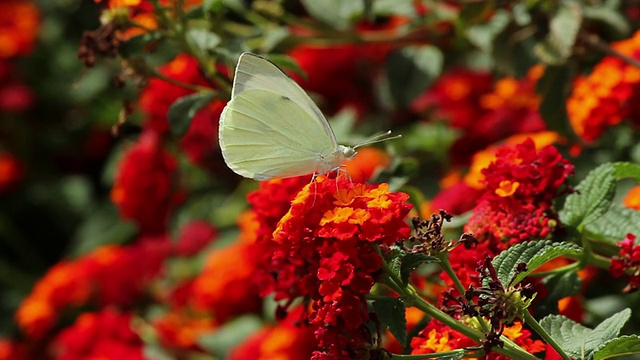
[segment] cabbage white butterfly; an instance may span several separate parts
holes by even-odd
[[[359,146],[376,142],[390,132],[373,138],[369,141],[354,147],[338,145],[331,127],[320,110],[301,87],[272,62],[256,54],[245,52],[240,56],[236,69],[231,98],[221,114],[219,124],[219,142],[223,157],[230,169],[241,176],[261,181],[277,178],[285,178],[310,174],[321,175],[340,168],[341,163],[354,157]]]

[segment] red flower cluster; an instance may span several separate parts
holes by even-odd
[[[198,112],[194,118],[187,132],[180,140],[179,147],[189,158],[193,163],[204,166],[211,162],[218,153],[217,146],[218,120],[225,103],[219,100],[214,100]],[[194,90],[171,83],[159,78],[151,78],[147,87],[142,92],[139,100],[141,109],[146,115],[145,128],[160,134],[168,133],[169,127],[167,113],[172,104],[178,99],[187,95],[193,94]],[[168,78],[191,85],[211,88],[211,84],[205,79],[200,70],[198,61],[191,56],[182,53],[173,60],[160,68],[159,72]]]
[[[372,92],[374,79],[371,74],[381,70],[385,58],[394,47],[393,43],[385,42],[372,42],[365,44],[342,44],[327,46],[304,44],[296,47],[290,52],[290,56],[294,58],[302,70],[307,74],[306,78],[294,76],[299,83],[307,90],[321,95],[325,102],[325,113],[333,113],[345,107],[354,107],[361,116],[373,106],[374,95]],[[396,16],[390,18],[384,23],[372,25],[365,22],[358,25],[356,31],[362,36],[372,35],[395,34],[408,19]],[[312,37],[315,35],[306,33],[309,30],[293,28],[292,31],[301,35]]]
[[[640,69],[618,57],[607,56],[596,65],[590,75],[576,79],[571,97],[567,101],[567,110],[572,127],[578,136],[587,143],[591,143],[598,139],[607,128],[618,124],[626,118],[636,119],[640,114],[640,86]],[[627,56],[640,60],[640,30],[632,38],[611,44],[612,48]]]
[[[560,188],[565,184],[567,177],[573,173],[573,166],[552,146],[547,146],[537,151],[535,144],[530,138],[515,146],[503,146],[496,151],[496,160],[483,170],[485,189],[479,203],[473,210],[473,214],[465,227],[465,231],[473,233],[480,242],[490,242],[493,249],[506,249],[509,245],[537,238],[545,238],[553,232],[557,224],[556,215],[552,208],[553,199],[559,195]]]
[[[640,245],[635,245],[636,236],[632,234],[628,234],[619,244],[620,248],[618,256],[612,257],[610,268],[611,274],[617,278],[627,274],[628,283],[627,287],[623,291],[627,293],[633,292],[640,288]]]
[[[262,278],[264,293],[275,292],[275,300],[291,300],[300,296],[309,297],[312,302],[308,322],[320,326],[315,334],[321,351],[314,352],[314,359],[333,358],[350,358],[359,353],[370,340],[362,327],[368,318],[367,306],[365,298],[379,275],[382,261],[371,245],[390,245],[399,240],[407,238],[410,232],[405,220],[411,206],[405,203],[408,198],[407,194],[389,192],[386,184],[376,186],[352,185],[347,179],[341,178],[334,180],[321,176],[313,182],[305,186],[292,202],[289,212],[282,218],[273,234],[273,254],[267,266],[268,274],[277,274],[273,277],[267,275]]]
[[[61,313],[68,307],[79,307],[86,304],[92,297],[99,306],[132,306],[147,289],[149,282],[159,275],[164,260],[169,253],[171,245],[168,239],[139,239],[136,244],[126,246],[108,245],[97,249],[92,253],[73,261],[63,261],[51,268],[44,277],[40,279],[31,292],[23,301],[16,313],[16,321],[29,337],[37,339],[46,334],[55,324]]]
[[[111,198],[114,204],[119,208],[121,217],[135,221],[141,232],[151,234],[163,234],[166,228],[170,211],[173,206],[177,204],[179,197],[177,190],[177,160],[169,153],[163,149],[160,137],[152,132],[145,132],[134,146],[127,150],[120,162],[113,187],[111,191]]]
[[[29,54],[32,50],[32,46],[38,34],[40,24],[38,7],[33,2],[29,1],[17,0],[19,1],[0,1],[0,59]]]
[[[259,294],[259,289],[253,281],[258,271],[259,260],[263,253],[262,247],[256,244],[242,243],[238,243],[213,251],[207,258],[203,269],[194,281],[191,290],[191,303],[195,309],[212,314],[218,322],[223,323],[240,314],[254,312],[261,309],[262,304]]]
[[[540,66],[535,66],[523,79],[504,78],[495,82],[492,89],[490,74],[460,69],[456,69],[441,76],[423,95],[416,99],[413,106],[414,110],[422,112],[432,110],[437,117],[448,119],[452,127],[462,131],[461,137],[451,146],[450,153],[455,164],[466,164],[474,153],[487,146],[514,134],[541,131],[547,128],[538,113],[539,97],[535,91],[535,86],[544,69]]]
[[[418,335],[412,339],[410,345],[412,349],[412,354],[429,354],[454,350],[478,345],[473,341],[462,334],[433,319]],[[537,353],[545,350],[545,345],[542,341],[531,339],[531,332],[523,328],[523,324],[517,320],[510,326],[505,327],[503,334],[508,338],[530,353]],[[489,360],[508,360],[508,357],[493,352],[480,359]]]
[[[89,360],[93,359],[116,360],[143,360],[143,342],[131,327],[133,313],[121,313],[108,308],[96,313],[85,313],[79,316],[73,325],[61,331],[54,341],[53,346],[56,353],[55,358],[59,360]]]

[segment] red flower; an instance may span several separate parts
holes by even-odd
[[[496,151],[496,159],[483,171],[485,188],[484,193],[465,227],[465,231],[473,233],[480,242],[489,241],[493,249],[504,249],[510,245],[534,238],[544,238],[550,236],[557,224],[557,217],[552,208],[553,199],[560,194],[561,187],[565,185],[568,176],[573,173],[573,166],[552,146],[547,146],[537,151],[534,143],[530,138],[517,146],[503,146]]]
[[[172,155],[163,149],[160,138],[152,132],[145,132],[134,146],[127,150],[120,162],[113,187],[111,191],[111,200],[119,207],[121,218],[134,220],[142,233],[161,234],[165,232],[170,211],[177,201],[176,187],[177,161]]]
[[[477,345],[475,341],[433,319],[418,335],[412,339],[410,345],[412,349],[412,354],[429,354],[460,349]],[[517,321],[510,326],[505,326],[503,335],[508,338],[530,353],[537,353],[545,350],[545,345],[542,341],[531,339],[531,332],[524,329],[521,322]],[[510,360],[505,356],[492,352],[479,359],[488,360]]]
[[[365,298],[380,274],[381,260],[370,244],[390,245],[401,239],[407,238],[410,232],[405,220],[411,206],[405,203],[408,198],[407,194],[389,192],[386,184],[365,186],[360,184],[354,186],[346,179],[331,180],[325,177],[319,177],[313,182],[305,186],[292,202],[289,212],[282,218],[273,234],[273,254],[266,266],[266,271],[274,277],[269,282],[266,275],[263,283],[263,293],[275,292],[275,300],[293,299],[300,296],[307,296],[312,300],[308,321],[312,324],[320,326],[316,332],[316,336],[320,350],[314,354],[314,359],[327,357],[336,358],[350,358],[356,353],[363,351],[363,346],[370,340],[361,327],[368,318],[367,304]]]
[[[85,257],[78,260],[82,269],[87,275],[87,280],[94,292],[96,302],[101,306],[113,305],[130,306],[138,302],[148,290],[150,283],[160,275],[165,260],[170,253],[171,247],[170,241],[167,237],[155,238],[149,237],[138,239],[134,244],[126,246],[110,245],[100,247]]]
[[[262,305],[258,290],[254,280],[258,271],[259,259],[262,254],[262,247],[254,244],[236,243],[221,249],[215,250],[209,255],[202,271],[196,278],[193,283],[191,298],[193,307],[200,311],[206,311],[212,314],[218,323],[223,323],[240,314],[258,311]]]
[[[194,164],[205,165],[218,154],[217,146],[218,120],[225,104],[221,101],[215,100],[199,111],[193,119],[188,131],[180,140],[180,149],[187,154]],[[168,132],[169,128],[167,113],[172,104],[181,97],[191,94],[195,91],[158,78],[152,78],[147,86],[140,95],[140,107],[146,115],[145,127],[161,134]],[[159,72],[168,78],[195,86],[211,88],[211,85],[201,73],[198,61],[189,55],[181,54],[164,66],[160,67]]]
[[[212,242],[217,237],[218,233],[215,227],[214,227],[208,222],[201,220],[195,220],[197,221],[192,221],[184,225],[181,229],[175,250],[177,256],[191,256],[195,255]]]
[[[615,56],[607,56],[596,65],[590,75],[581,77],[575,80],[572,94],[568,100],[566,105],[570,121],[574,131],[587,143],[591,143],[598,139],[607,128],[618,124],[626,118],[636,118],[640,113],[640,108],[637,104],[640,98],[640,69]],[[640,60],[640,30],[629,39],[611,44],[613,49],[625,55]]]
[[[119,313],[112,309],[105,309],[100,312],[92,313],[85,313],[79,316],[73,325],[61,331],[59,335],[54,339],[53,345],[56,350],[56,360],[89,360],[93,359],[118,360],[143,360],[143,344],[140,338],[133,330],[131,326],[133,314],[129,313]]]
[[[610,268],[611,274],[617,278],[627,274],[628,283],[627,287],[623,290],[626,293],[634,292],[640,287],[640,245],[635,245],[636,236],[632,234],[627,234],[627,236],[621,241],[618,244],[620,248],[618,256],[612,257]]]
[[[11,154],[7,152],[0,152],[0,196],[14,189],[21,181],[24,175],[24,168],[21,161]]]
[[[523,79],[503,78],[495,82],[492,89],[490,74],[457,69],[445,74],[414,103],[414,109],[419,111],[432,110],[436,117],[448,119],[453,127],[461,131],[461,137],[452,145],[450,152],[453,162],[459,164],[466,164],[473,154],[491,144],[517,133],[543,131],[545,126],[538,112],[539,98],[535,91],[535,85],[543,70],[542,66],[535,66]]]
[[[30,53],[34,42],[38,34],[40,24],[38,7],[30,1],[2,1],[0,4],[0,58],[7,58],[19,55],[26,55]]]

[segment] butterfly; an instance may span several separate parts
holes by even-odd
[[[221,113],[219,124],[219,142],[223,157],[230,169],[241,176],[261,181],[277,178],[285,178],[311,174],[320,175],[339,169],[342,163],[353,158],[358,147],[378,141],[390,132],[377,136],[362,144],[352,147],[337,144],[333,131],[321,111],[301,87],[275,64],[256,54],[245,52],[239,58],[233,83],[231,98]]]

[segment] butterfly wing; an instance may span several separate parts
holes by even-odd
[[[261,89],[284,95],[298,105],[302,110],[306,112],[313,121],[318,123],[331,140],[334,148],[337,146],[335,136],[329,124],[321,111],[303,89],[292,79],[277,66],[270,61],[260,56],[250,53],[243,53],[240,57],[237,65],[233,84],[232,99],[245,91],[252,89]]]
[[[239,175],[262,181],[276,177],[284,178],[309,174],[315,172],[319,159],[330,156],[336,149],[335,142],[325,130],[321,123],[317,121],[292,99],[282,94],[261,89],[249,89],[237,94],[226,106],[220,118],[219,139],[223,156],[228,166]]]

